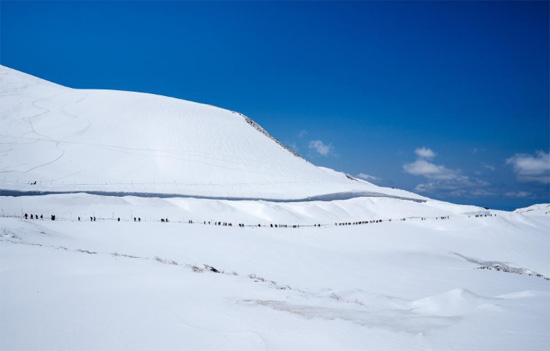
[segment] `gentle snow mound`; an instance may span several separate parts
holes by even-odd
[[[467,289],[461,288],[457,288],[444,293],[432,296],[415,301],[411,304],[413,309],[416,313],[443,316],[459,316],[468,313],[473,309],[481,306],[486,307],[493,304],[489,303],[494,300],[487,298],[475,294]]]

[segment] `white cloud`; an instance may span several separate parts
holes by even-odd
[[[424,193],[440,194],[444,194],[455,197],[483,197],[496,196],[495,192],[489,189],[486,189],[491,183],[475,178],[473,179],[466,176],[458,176],[457,178],[450,180],[432,180],[426,183],[417,185],[415,189],[416,191]]]
[[[418,176],[422,176],[428,179],[441,180],[450,180],[455,179],[459,176],[458,171],[453,170],[449,169],[442,165],[437,165],[430,162],[424,159],[419,159],[414,162],[405,164],[404,163],[403,168],[407,173]]]
[[[436,153],[430,149],[429,149],[425,147],[420,147],[422,148],[417,148],[415,151],[416,155],[421,158],[430,159],[434,158],[436,155]]]
[[[467,194],[467,196],[474,197],[488,197],[498,195],[494,191],[486,189],[471,189]]]
[[[307,130],[301,130],[298,134],[298,138],[302,138],[309,133],[308,132]]]
[[[506,164],[512,165],[518,181],[523,182],[536,182],[544,184],[550,184],[550,154],[543,151],[538,151],[535,156],[527,154],[516,154],[506,160]]]
[[[423,147],[415,150],[415,153],[418,157],[416,161],[404,164],[403,167],[404,171],[415,176],[422,176],[428,180],[426,183],[418,184],[414,190],[424,193],[441,194],[457,197],[481,197],[494,196],[496,193],[486,188],[491,185],[487,182],[476,178],[471,178],[461,174],[460,170],[456,170],[450,169],[442,165],[435,164],[430,160],[437,155],[433,150]]]
[[[482,166],[486,169],[490,171],[495,171],[496,168],[494,166],[487,164],[482,164]]]
[[[504,195],[511,198],[525,198],[532,197],[532,194],[529,192],[523,191],[520,191],[516,192],[508,192]]]
[[[356,176],[359,178],[370,181],[376,181],[381,179],[381,178],[367,174],[363,173],[360,173]]]
[[[332,153],[334,148],[333,148],[332,144],[326,144],[324,143],[320,140],[313,140],[309,142],[309,148],[315,151],[321,155],[323,156],[327,156]]]

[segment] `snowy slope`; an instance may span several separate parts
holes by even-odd
[[[538,222],[542,225],[546,225],[548,227],[548,231],[550,234],[550,204],[546,203],[541,204],[536,204],[525,208],[521,208],[514,211],[516,213],[518,213]]]
[[[260,202],[235,202],[193,199],[122,198],[86,195],[54,195],[0,199],[4,214],[46,210],[59,215],[56,221],[0,217],[0,349],[95,350],[120,349],[145,350],[395,350],[511,350],[545,350],[550,342],[550,281],[535,275],[550,276],[550,241],[549,228],[521,214],[497,211],[481,217],[453,214],[454,206],[433,206],[407,201],[362,198],[340,201],[285,204],[263,203],[263,211],[282,221],[305,210],[327,206],[335,214],[358,206],[358,214],[347,213],[348,218],[362,218],[359,209],[372,210],[372,216],[390,215],[394,212],[430,215],[447,213],[449,219],[419,218],[363,225],[286,228],[221,226],[181,223],[178,214],[187,219],[206,214],[253,223],[262,212]],[[77,215],[97,214],[97,222],[75,220]],[[130,212],[144,217],[141,223],[129,219]],[[159,216],[173,216],[170,223],[159,222]],[[211,266],[224,273],[213,273],[205,265]],[[124,215],[120,223],[111,216]],[[315,212],[321,221],[323,212]]]
[[[550,204],[546,203],[542,203],[544,204],[537,204],[524,208],[517,209],[513,212],[524,214],[522,215],[531,216],[539,216],[550,215]]]
[[[250,119],[238,113],[207,105],[157,95],[119,91],[70,89],[0,66],[0,189],[61,192],[80,191],[168,194],[212,197],[280,199],[298,199],[335,194],[340,198],[349,198],[362,194],[379,193],[418,199],[423,197],[404,191],[378,187],[367,182],[350,179],[343,174],[315,166],[287,149]]]

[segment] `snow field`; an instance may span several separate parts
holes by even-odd
[[[548,225],[516,213],[498,212],[496,217],[469,218],[464,214],[437,221],[407,220],[361,226],[284,228],[228,227],[171,223],[100,220],[95,222],[22,220],[17,218],[0,218],[0,313],[0,349],[42,348],[47,349],[172,349],[299,350],[315,348],[321,350],[371,349],[384,350],[418,349],[457,350],[517,349],[544,350],[549,341],[550,281],[537,277],[478,268],[490,261],[550,276]],[[2,198],[2,206],[9,211],[32,204],[56,211],[103,211],[108,214],[115,208],[133,212],[137,206],[165,213],[173,200],[109,198],[84,195]],[[178,199],[178,210],[185,208],[186,216],[197,209],[218,211],[219,201]],[[413,206],[432,206],[431,214],[442,213],[453,206],[437,210],[436,204],[406,202]],[[356,207],[356,201],[373,199],[351,199],[338,204],[339,208]],[[401,200],[377,199],[372,208],[384,211],[378,202],[391,201],[402,204]],[[247,208],[250,204],[232,204],[233,208]],[[213,273],[204,266],[210,266],[223,273]],[[257,219],[255,210],[249,221]]]

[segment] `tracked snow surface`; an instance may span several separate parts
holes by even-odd
[[[382,188],[312,164],[287,149],[252,120],[237,113],[210,106],[154,95],[113,91],[69,89],[4,67],[0,67],[0,202],[0,350],[485,350],[546,350],[550,342],[550,217],[547,204],[510,212],[449,204],[396,189]]]

